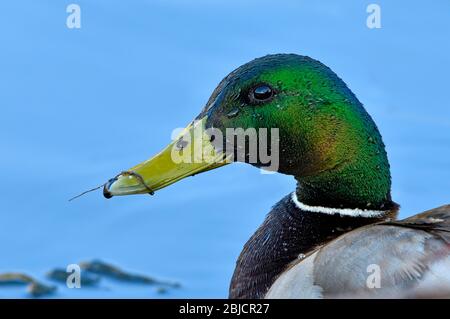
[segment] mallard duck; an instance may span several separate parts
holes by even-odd
[[[440,207],[403,220],[395,220],[400,206],[391,199],[391,179],[389,162],[381,135],[376,125],[361,103],[343,81],[329,68],[320,62],[309,57],[292,54],[278,54],[261,57],[239,67],[224,78],[214,91],[203,110],[185,130],[161,152],[152,158],[112,178],[104,186],[103,193],[106,198],[122,195],[152,193],[184,178],[237,161],[246,162],[259,168],[268,166],[260,160],[250,161],[250,147],[239,147],[227,136],[217,137],[216,131],[224,132],[228,129],[256,130],[269,129],[268,139],[276,135],[275,144],[263,143],[267,151],[278,156],[277,172],[294,176],[297,182],[296,190],[279,201],[271,210],[262,224],[245,245],[237,261],[229,292],[229,298],[397,298],[435,296],[450,296],[450,206]],[[193,154],[198,147],[203,150],[203,157]]]

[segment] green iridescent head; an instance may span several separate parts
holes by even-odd
[[[256,59],[238,68],[221,81],[197,119],[205,119],[205,128],[214,128],[225,132],[227,128],[257,129],[278,129],[279,143],[278,147],[279,163],[278,172],[295,176],[299,184],[297,192],[299,199],[308,204],[333,207],[380,209],[391,205],[390,191],[391,183],[388,160],[381,136],[374,122],[355,96],[341,79],[325,65],[309,57],[292,54],[276,54]]]
[[[380,133],[372,119],[355,96],[342,80],[330,69],[318,61],[305,56],[290,54],[276,54],[256,59],[240,67],[231,73],[219,84],[199,117],[208,116],[207,127],[214,127],[224,130],[230,127],[255,128],[279,128],[279,172],[295,176],[299,182],[299,198],[314,205],[337,205],[343,207],[358,207],[379,208],[390,203],[390,188],[391,184],[388,160]]]

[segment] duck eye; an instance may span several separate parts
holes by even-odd
[[[260,102],[260,101],[264,101],[270,99],[273,95],[273,89],[269,86],[265,84],[264,84],[256,86],[252,91],[251,94],[254,100]]]

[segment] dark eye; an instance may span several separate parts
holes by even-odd
[[[264,84],[262,84],[255,87],[251,90],[250,95],[251,100],[253,100],[257,102],[262,102],[268,100],[273,96],[274,92],[272,88],[268,85]]]

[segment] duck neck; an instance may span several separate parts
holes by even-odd
[[[391,184],[390,167],[384,145],[379,134],[367,138],[373,142],[354,146],[346,150],[349,154],[341,157],[345,159],[340,161],[331,167],[307,176],[296,176],[297,184],[296,194],[299,201],[307,205],[332,208],[338,208],[372,210],[378,210],[383,211],[393,209],[397,205],[392,202],[390,190],[391,190]]]
[[[353,229],[386,219],[385,213],[370,216],[346,214],[347,210],[329,211],[319,211],[298,201],[295,192],[276,204],[266,218],[264,222],[245,245],[238,259],[231,283],[230,290],[230,298],[263,298],[276,279],[286,268],[292,262],[300,258],[318,246],[325,244],[340,235]]]
[[[360,130],[343,142],[328,159],[322,154],[317,154],[309,164],[323,164],[318,168],[311,165],[309,170],[301,169],[294,173],[298,182],[296,191],[282,200],[274,207],[260,227],[246,244],[237,262],[230,288],[230,298],[263,298],[276,279],[292,262],[310,252],[314,249],[353,229],[397,216],[398,205],[392,202],[390,193],[391,183],[389,164],[381,137],[372,121],[368,120],[367,125],[361,125]]]

